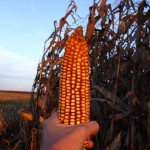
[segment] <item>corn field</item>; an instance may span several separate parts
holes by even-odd
[[[89,50],[90,68],[90,116],[90,120],[96,120],[100,126],[100,130],[98,134],[93,137],[94,145],[93,150],[148,150],[150,147],[150,3],[146,0],[115,0],[113,4],[109,4],[106,0],[93,1],[93,5],[89,7],[89,12],[85,18],[81,18],[77,12],[78,8],[74,0],[72,0],[67,9],[67,13],[58,21],[54,21],[54,30],[50,36],[45,41],[43,55],[37,69],[37,73],[32,88],[33,93],[31,97],[30,108],[30,112],[32,115],[32,119],[25,130],[26,134],[30,136],[23,141],[24,149],[37,150],[39,149],[41,142],[41,118],[45,119],[58,109],[59,89],[60,72],[62,61],[64,54],[64,49],[68,38],[71,34],[78,26],[82,26],[84,31],[84,35],[88,45]],[[20,146],[18,143],[18,149]]]
[[[93,139],[95,143],[94,149],[134,149],[138,150],[147,149],[150,147],[150,123],[149,119],[150,82],[150,42],[150,9],[148,1],[142,0],[144,1],[135,2],[131,0],[115,1],[115,5],[107,4],[105,0],[103,0],[98,2],[94,1],[92,6],[89,7],[89,13],[86,18],[81,18],[76,14],[77,6],[73,0],[68,7],[68,11],[63,18],[59,19],[59,23],[54,22],[54,30],[45,42],[41,64],[40,62],[37,69],[37,74],[33,86],[33,91],[37,90],[38,94],[35,101],[43,100],[43,104],[41,108],[41,112],[45,119],[48,117],[57,109],[58,104],[59,86],[59,75],[66,42],[67,39],[77,26],[82,25],[84,29],[84,33],[89,47],[90,67],[90,81],[91,87],[90,91],[91,99],[91,120],[97,120],[101,127],[101,131]],[[71,23],[68,21],[71,17],[73,21]]]

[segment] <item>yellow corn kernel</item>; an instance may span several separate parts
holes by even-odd
[[[88,50],[88,46],[86,41],[83,35],[83,30],[81,26],[78,26],[72,34],[68,39],[66,43],[64,58],[63,58],[61,71],[60,76],[60,87],[59,100],[58,115],[58,119],[59,119],[61,123],[71,125],[78,124],[89,121],[90,115],[90,91],[89,70],[89,65]]]

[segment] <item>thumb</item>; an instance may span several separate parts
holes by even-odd
[[[85,132],[85,137],[88,138],[93,136],[97,134],[99,130],[99,128],[100,128],[98,123],[95,121],[91,121],[84,123],[80,124],[83,128],[84,126]]]

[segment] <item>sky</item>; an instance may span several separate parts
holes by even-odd
[[[55,20],[59,21],[65,14],[67,10],[70,0],[11,0],[0,0],[1,4],[0,7],[0,90],[27,91],[31,91],[35,76],[36,76],[37,66],[41,60],[43,52],[44,46],[44,42],[53,31],[53,23]],[[78,8],[76,12],[82,16],[80,17],[85,17],[88,13],[88,9],[92,4],[94,0],[74,0]]]

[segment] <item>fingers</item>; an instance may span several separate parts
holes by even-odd
[[[97,134],[99,130],[99,128],[100,128],[98,123],[95,121],[89,121],[89,122],[81,124],[83,127],[84,125],[84,130],[85,128],[84,133],[86,138],[85,145],[84,146],[89,149],[91,149],[94,145],[94,143],[90,140],[90,136],[91,137]]]
[[[88,144],[87,142],[86,148],[90,149],[93,148],[94,144],[91,140],[88,140]]]
[[[90,139],[90,138],[98,133],[99,129],[100,128],[98,123],[95,121],[91,121],[77,125],[78,129],[78,134],[79,132],[81,136],[84,140],[84,148],[88,148],[91,149],[94,145],[94,144]]]
[[[81,124],[81,126],[84,126],[87,139],[88,137],[92,137],[92,136],[97,134],[99,130],[99,128],[100,128],[98,123],[95,121],[89,121],[89,122]]]

